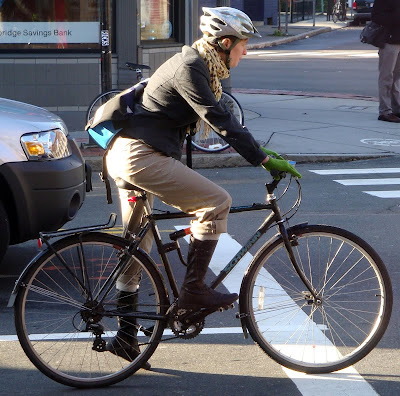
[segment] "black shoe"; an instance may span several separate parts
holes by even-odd
[[[111,341],[106,344],[106,350],[117,356],[118,356],[130,362],[136,359],[140,353],[139,346],[132,345],[120,337],[116,336]],[[146,370],[151,370],[151,365],[149,362],[145,362],[141,367]]]
[[[392,113],[388,114],[385,114],[379,115],[378,120],[389,122],[398,123],[400,123],[400,118],[399,116]]]
[[[201,289],[190,290],[186,289],[182,289],[179,296],[178,303],[178,308],[196,310],[203,308],[212,309],[227,308],[235,302],[238,298],[238,294],[234,293],[226,294],[220,293],[206,286]]]

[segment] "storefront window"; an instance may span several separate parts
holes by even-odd
[[[99,4],[101,0],[0,0],[0,49],[100,49],[99,34],[100,29],[99,16]]]
[[[174,18],[178,4],[178,1],[174,0],[141,0],[141,40],[164,40],[173,39],[174,28]]]

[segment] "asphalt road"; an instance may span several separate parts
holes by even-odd
[[[233,88],[283,90],[293,91],[363,95],[377,97],[378,93],[377,81],[378,75],[378,57],[376,48],[359,42],[359,35],[362,27],[349,27],[286,44],[275,47],[251,51],[242,60],[238,67],[232,70],[231,84]]]

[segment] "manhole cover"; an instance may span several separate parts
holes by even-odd
[[[379,146],[400,146],[400,139],[383,139],[372,138],[368,139],[361,139],[361,142],[365,144]]]

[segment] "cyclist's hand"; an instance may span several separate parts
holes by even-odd
[[[260,149],[270,157],[272,156],[273,157],[277,159],[283,160],[285,158],[283,158],[277,153],[264,147],[260,146]]]
[[[276,170],[279,171],[284,172],[288,172],[294,176],[301,179],[302,175],[287,161],[282,159],[275,159],[269,156],[269,160],[265,163],[261,164],[262,167],[268,171]],[[280,177],[281,176],[274,176],[274,178],[278,178],[279,181]]]

